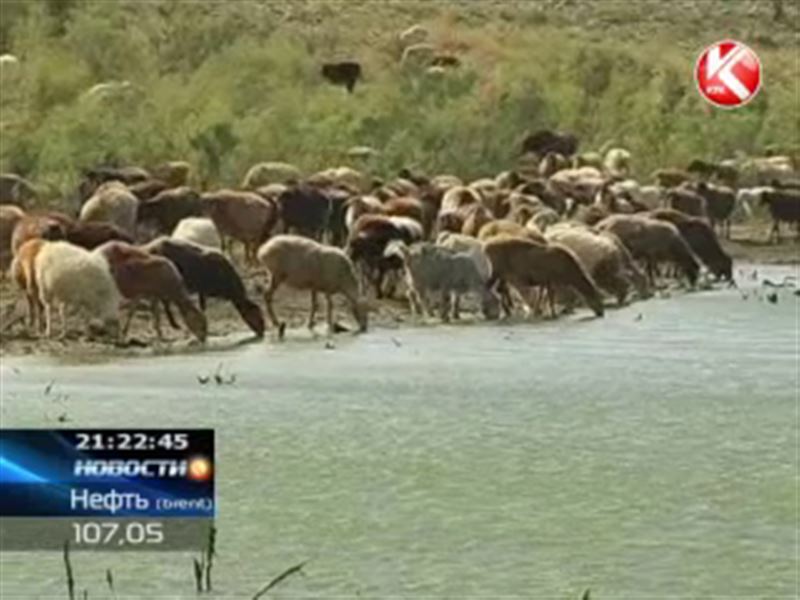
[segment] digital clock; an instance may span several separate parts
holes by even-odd
[[[74,433],[76,441],[75,445],[77,450],[86,451],[145,451],[152,450],[183,451],[189,448],[189,435],[185,433],[154,431],[111,431],[105,430],[101,432],[78,432]]]

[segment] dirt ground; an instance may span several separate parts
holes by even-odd
[[[172,330],[164,318],[162,328],[165,338],[158,340],[154,331],[150,314],[142,309],[137,311],[125,341],[121,343],[92,337],[80,325],[81,315],[68,316],[70,330],[65,338],[49,340],[28,331],[26,324],[25,301],[14,283],[6,277],[0,284],[0,357],[7,355],[49,354],[57,356],[76,355],[89,357],[93,355],[148,355],[192,352],[256,342],[255,336],[248,336],[249,329],[229,303],[213,299],[208,302],[209,339],[204,345],[194,341],[185,330]],[[734,225],[730,240],[722,240],[723,245],[737,263],[770,264],[800,264],[800,245],[793,233],[785,230],[780,243],[767,243],[769,225]],[[400,293],[396,299],[379,301],[372,298],[370,302],[370,328],[398,328],[415,321]],[[282,287],[276,294],[275,307],[279,318],[286,321],[289,329],[305,328],[309,307],[309,294]],[[355,330],[355,324],[349,311],[341,299],[337,299],[335,317],[337,325],[342,331]],[[255,273],[245,273],[245,280],[252,298],[262,299],[262,275]],[[322,339],[327,339],[324,302],[320,302],[315,332]],[[277,342],[276,332],[269,327],[266,337],[267,343]]]

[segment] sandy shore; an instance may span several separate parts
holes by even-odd
[[[206,344],[200,344],[190,338],[186,330],[172,330],[165,321],[162,327],[164,335],[162,341],[156,338],[149,313],[137,310],[125,343],[115,343],[101,339],[94,339],[75,327],[75,317],[71,318],[72,329],[65,338],[48,340],[34,335],[26,328],[24,298],[12,281],[5,279],[0,284],[0,356],[9,355],[48,354],[57,356],[76,355],[90,357],[94,355],[129,356],[197,352],[209,349],[220,349],[247,343],[272,343],[276,341],[275,331],[269,329],[265,341],[256,339],[230,304],[216,300],[209,301],[206,313],[209,321],[209,339]],[[730,240],[723,240],[723,245],[737,263],[764,264],[800,264],[800,243],[786,230],[780,244],[767,244],[768,224],[755,226],[734,226]],[[275,305],[279,318],[286,320],[290,329],[305,328],[309,307],[309,295],[283,287],[276,295]],[[412,321],[405,298],[370,302],[370,328],[398,328]],[[351,315],[341,300],[336,301],[336,321],[346,329],[356,329]],[[252,297],[261,299],[262,276],[255,273],[245,273],[245,280]],[[315,331],[323,340],[327,334],[324,312],[324,302],[320,304]],[[473,318],[467,314],[466,320]]]

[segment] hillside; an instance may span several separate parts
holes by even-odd
[[[800,150],[800,54],[797,4],[783,2],[784,14],[775,21],[773,2],[745,0],[605,1],[572,0],[504,2],[391,2],[343,1],[196,3],[70,0],[39,2],[0,2],[0,50],[19,57],[19,69],[3,69],[0,90],[0,170],[19,172],[48,187],[53,196],[72,188],[80,168],[108,160],[148,165],[167,159],[187,159],[198,166],[205,182],[236,184],[250,164],[264,160],[285,160],[309,171],[344,162],[378,173],[389,173],[407,165],[429,172],[453,172],[469,178],[493,173],[513,163],[524,132],[546,126],[576,131],[585,151],[613,143],[629,148],[636,158],[635,170],[644,176],[658,166],[686,164],[691,157],[722,158],[741,152],[756,154],[772,148],[793,152]],[[750,105],[730,112],[711,109],[696,93],[691,73],[696,56],[708,43],[727,37],[741,39],[759,52],[765,72],[764,88]],[[398,33],[416,22],[426,26],[438,51],[458,56],[463,65],[434,77],[419,67],[401,66]],[[354,59],[363,64],[364,80],[352,94],[326,83],[318,74],[322,61]],[[86,95],[91,86],[108,81],[130,81],[126,92],[97,99]],[[360,161],[346,157],[348,147],[373,146],[380,154]]]

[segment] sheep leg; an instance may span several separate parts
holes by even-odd
[[[122,338],[126,338],[129,330],[130,325],[134,315],[136,308],[135,303],[131,303],[128,310],[128,314],[125,322],[122,328],[121,334]]]
[[[310,310],[307,325],[309,330],[313,331],[315,323],[315,319],[317,308],[317,292],[312,290],[310,293],[311,300],[310,305]]]
[[[453,320],[459,320],[460,316],[460,294],[454,293],[452,304],[452,316]]]
[[[550,310],[551,318],[556,318],[557,316],[555,302],[555,294],[554,290],[552,286],[548,284],[545,288],[545,293],[548,297]]]
[[[205,312],[206,308],[206,299],[205,294],[199,292],[198,296],[198,300],[201,311]]]
[[[333,304],[332,297],[329,293],[325,295],[326,303],[326,317],[328,328],[328,334],[332,336],[334,332],[333,309]]]
[[[66,306],[63,302],[59,304],[59,315],[61,327],[61,331],[58,339],[63,339],[66,335],[67,331],[66,324]]]
[[[45,337],[49,339],[52,335],[52,304],[48,301],[45,305]]]
[[[285,328],[284,324],[280,323],[275,313],[272,302],[274,293],[279,288],[280,282],[274,276],[270,278],[269,285],[264,293],[264,298],[268,317],[269,317],[271,324],[279,329],[279,337],[283,338],[283,332]]]
[[[448,322],[450,315],[450,293],[444,290],[440,294],[440,317],[443,322]]]
[[[163,340],[163,333],[161,329],[161,316],[158,301],[152,301],[150,306],[151,314],[152,312],[153,323],[156,334],[158,340]]]

